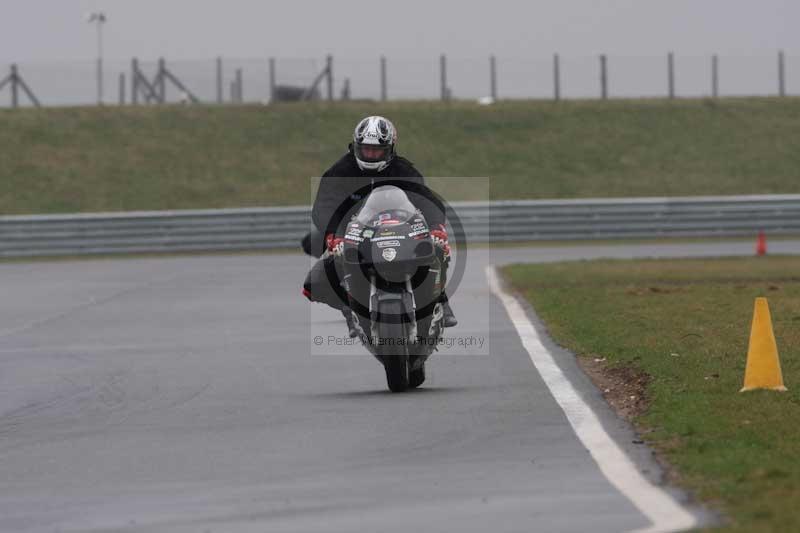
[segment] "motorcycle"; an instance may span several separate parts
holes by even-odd
[[[384,366],[388,387],[394,393],[417,387],[425,381],[425,362],[436,349],[443,330],[443,308],[440,298],[443,290],[447,265],[443,251],[434,245],[427,222],[402,189],[389,185],[372,189],[355,216],[347,225],[341,250],[334,262],[338,276],[342,281],[362,344]]]

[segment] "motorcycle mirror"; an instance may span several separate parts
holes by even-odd
[[[303,250],[306,254],[317,258],[321,257],[324,252],[325,247],[324,244],[324,238],[321,231],[315,230],[306,234],[301,241],[301,245]]]

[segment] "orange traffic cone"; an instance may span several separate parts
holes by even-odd
[[[767,251],[766,237],[763,231],[759,231],[757,239],[756,248],[756,255],[761,256],[766,255]]]
[[[783,381],[782,373],[767,300],[766,298],[760,297],[755,300],[754,312],[749,343],[746,368],[743,387],[740,392],[761,388],[782,391],[786,391]]]

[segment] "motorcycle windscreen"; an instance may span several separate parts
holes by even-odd
[[[403,190],[394,186],[388,185],[376,188],[371,192],[357,216],[357,221],[365,226],[390,226],[405,223],[415,215],[416,209]]]

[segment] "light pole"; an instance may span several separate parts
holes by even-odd
[[[96,69],[97,87],[97,99],[98,105],[103,105],[103,41],[102,28],[107,19],[105,14],[102,12],[94,12],[87,15],[87,21],[90,23],[95,23],[97,30],[97,37],[98,53]]]

